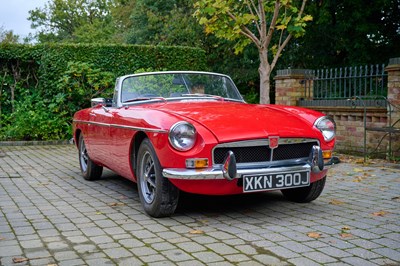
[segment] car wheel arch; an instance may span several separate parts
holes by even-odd
[[[79,146],[79,140],[80,136],[82,133],[81,129],[76,129],[75,134],[75,144],[78,148]]]
[[[132,139],[130,151],[130,158],[131,170],[135,177],[136,180],[137,174],[137,169],[136,165],[137,161],[137,157],[139,149],[140,146],[144,139],[148,138],[147,134],[145,132],[141,131],[140,131],[135,134],[133,139]]]

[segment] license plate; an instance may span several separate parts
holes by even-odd
[[[289,188],[302,187],[310,185],[310,176],[309,171],[297,171],[295,172],[276,173],[268,174],[247,175],[243,175],[243,192],[264,191]]]

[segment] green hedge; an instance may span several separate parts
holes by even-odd
[[[78,44],[46,44],[34,45],[0,44],[0,140],[21,140],[32,139],[36,140],[57,139],[64,139],[70,137],[70,131],[71,117],[76,110],[87,107],[91,96],[101,94],[108,95],[112,92],[115,78],[122,75],[134,73],[139,69],[162,70],[207,70],[205,53],[202,49],[187,47],[179,47],[128,45]],[[32,127],[32,121],[37,121],[33,124],[40,124],[42,129],[36,129],[26,130],[26,127]],[[26,113],[32,113],[31,123],[27,122],[30,116]],[[44,127],[48,133],[40,132]],[[47,111],[43,106],[50,106]]]

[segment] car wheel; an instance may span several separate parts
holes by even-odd
[[[287,189],[281,190],[282,194],[288,199],[295,202],[302,203],[307,203],[312,201],[318,198],[322,192],[324,188],[326,180],[326,176],[321,179],[317,181],[310,184],[309,186],[305,187],[295,188],[291,189]]]
[[[179,191],[168,179],[163,177],[160,163],[153,147],[149,139],[144,139],[139,148],[137,159],[137,177],[139,196],[143,207],[146,213],[153,217],[163,217],[172,215],[177,207],[179,195]]]
[[[84,179],[92,181],[100,178],[102,174],[103,168],[103,167],[98,165],[91,160],[87,152],[87,151],[84,139],[82,133],[79,137],[79,143],[78,147],[79,151],[79,158],[80,168]]]

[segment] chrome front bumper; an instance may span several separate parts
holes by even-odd
[[[221,168],[191,169],[173,169],[163,169],[163,176],[167,178],[174,179],[199,180],[205,180],[228,179],[224,175]],[[311,171],[311,167],[309,164],[300,165],[287,167],[262,168],[242,169],[237,169],[237,173],[235,178],[239,178],[243,175],[271,174],[276,173],[285,173],[305,171]]]
[[[279,173],[303,172],[305,171],[317,173],[333,166],[332,160],[326,163],[322,157],[322,153],[319,146],[314,146],[310,154],[310,158],[302,158],[302,159],[271,162],[266,165],[256,165],[252,166],[246,165],[245,166],[237,165],[233,153],[228,153],[224,164],[216,166],[212,168],[195,169],[177,168],[165,168],[162,173],[164,177],[171,179],[196,180],[214,180],[223,179],[230,180],[240,178],[244,175],[272,174]]]

